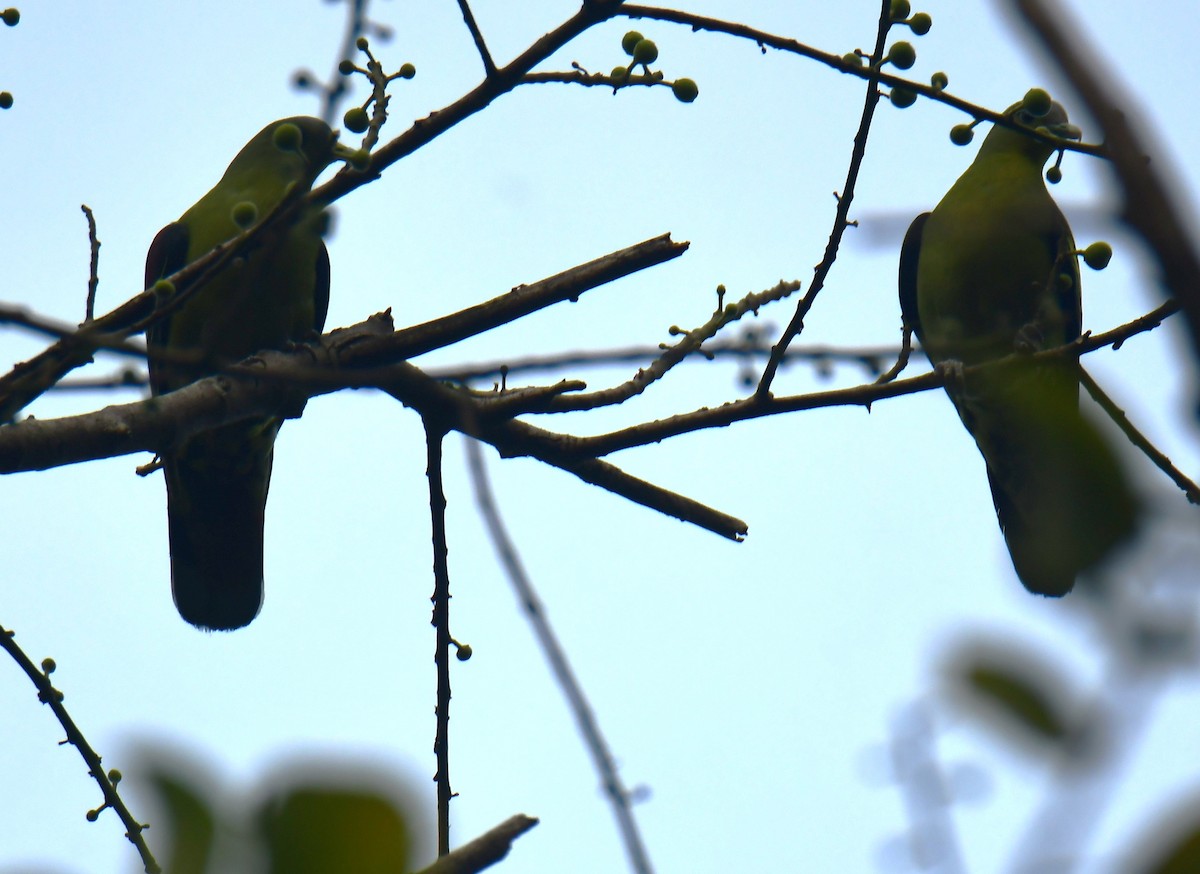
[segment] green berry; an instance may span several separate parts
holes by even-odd
[[[1107,267],[1112,258],[1113,252],[1112,247],[1106,242],[1100,241],[1090,244],[1083,252],[1083,259],[1089,268],[1096,270],[1102,270]]]
[[[1043,117],[1050,111],[1052,104],[1051,98],[1046,90],[1039,88],[1032,88],[1025,95],[1022,102],[1023,108],[1033,116],[1039,118]]]
[[[950,138],[953,144],[960,146],[965,146],[972,142],[974,134],[972,124],[963,124],[955,125],[950,132]]]
[[[160,299],[164,299],[174,295],[176,289],[173,283],[165,279],[159,279],[154,284],[152,288],[153,294]]]
[[[361,36],[356,39],[356,47],[361,51],[365,51],[368,49],[369,43],[366,37]]]
[[[456,658],[460,661],[464,662],[470,659],[473,654],[473,650],[469,644],[465,644],[458,647],[456,654]]]
[[[121,771],[117,769],[111,769],[108,773],[108,778],[111,783],[115,785],[119,783],[123,779],[123,775]]]
[[[914,65],[916,58],[916,53],[914,48],[911,43],[904,41],[899,41],[892,46],[886,60],[890,62],[899,69],[905,70],[910,68]]]
[[[15,8],[7,8],[0,14],[0,18],[7,26],[12,27],[17,25],[20,19],[20,12]]]
[[[944,91],[948,86],[948,76],[943,72],[940,71],[933,74],[931,78],[931,87],[937,91]]]
[[[96,822],[98,819],[100,811],[97,809],[87,810],[85,817],[88,822]]]
[[[357,170],[365,170],[369,163],[370,157],[370,153],[366,150],[361,148],[354,151],[348,158],[349,164]]]
[[[341,75],[346,76],[351,75],[356,69],[355,64],[350,59],[346,59],[339,61],[338,70]]]
[[[6,110],[12,107],[14,100],[13,95],[7,91],[0,91],[0,109]]]
[[[370,121],[368,114],[364,108],[360,107],[355,107],[346,111],[343,117],[343,123],[347,129],[353,133],[360,134],[368,129]]]
[[[932,19],[929,14],[922,12],[918,12],[911,17],[908,24],[913,33],[917,35],[924,35],[928,33],[932,25]]]
[[[400,77],[404,79],[410,79],[414,78],[416,72],[415,67],[412,63],[406,63],[402,64],[398,72]]]
[[[638,43],[644,39],[643,35],[636,31],[628,31],[621,40],[622,49],[628,54],[632,56],[635,48]]]
[[[901,21],[907,18],[911,11],[911,6],[909,0],[892,0],[890,8],[890,18],[894,21]]]
[[[254,224],[258,216],[258,208],[252,201],[241,201],[234,206],[231,212],[231,218],[238,227],[245,229]]]
[[[41,664],[42,672],[48,675],[52,673],[56,670],[56,663],[53,658],[47,657],[42,660]]]
[[[843,62],[852,67],[862,67],[864,63],[864,59],[860,55],[855,52],[849,52],[842,56]]]
[[[616,81],[623,81],[628,78],[629,72],[625,66],[618,65],[613,68],[610,74],[611,78]]]
[[[911,106],[916,102],[917,94],[909,89],[897,86],[892,89],[890,96],[891,103],[898,108],[902,109]]]
[[[297,125],[290,123],[285,123],[278,126],[274,131],[272,137],[275,147],[282,151],[298,151],[302,144],[302,134]]]
[[[642,39],[636,44],[632,53],[633,64],[649,64],[654,62],[658,56],[658,50],[656,45],[653,41],[646,39]]]
[[[694,80],[687,78],[682,78],[675,81],[672,85],[672,91],[677,100],[686,103],[691,103],[698,97],[698,87]]]
[[[1062,178],[1062,170],[1057,166],[1049,168],[1046,172],[1046,180],[1052,184],[1058,184]]]

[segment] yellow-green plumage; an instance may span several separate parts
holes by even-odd
[[[273,444],[282,420],[271,418],[236,422],[194,437],[161,453],[167,483],[172,587],[175,602],[184,619],[203,628],[228,630],[249,624],[261,606],[263,521],[273,455]],[[152,393],[172,391],[263,349],[280,348],[322,329],[328,304],[329,262],[321,235],[324,217],[316,210],[262,234],[244,256],[234,260],[174,312],[150,328],[149,348],[198,353],[203,362],[195,368],[178,368],[150,358]],[[234,215],[265,217],[293,190],[308,190],[317,176],[339,153],[335,133],[319,119],[300,117],[274,121],[253,138],[234,159],[218,184],[175,222],[159,232],[147,255],[146,285],[171,274],[242,231]]]
[[[900,299],[906,322],[914,329],[931,361],[977,365],[1012,356],[1009,360],[968,374],[946,388],[985,460],[995,507],[1017,574],[1029,591],[1058,597],[1071,589],[1078,573],[1095,566],[1133,532],[1136,505],[1110,448],[1079,412],[1079,362],[1072,358],[1035,362],[1022,354],[1064,345],[1079,336],[1081,328],[1080,275],[1071,229],[1045,187],[1041,171],[1054,149],[1048,142],[999,125],[989,133],[977,157],[933,211],[916,218],[906,237],[900,261]],[[1077,138],[1061,106],[1053,104],[1044,116],[1036,117],[1020,102],[1005,113],[1020,125]]]

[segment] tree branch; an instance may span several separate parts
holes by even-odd
[[[850,162],[842,194],[838,197],[833,227],[822,259],[814,272],[814,277],[807,292],[797,305],[795,313],[772,351],[756,390],[756,396],[764,399],[770,396],[770,388],[783,356],[793,339],[803,331],[805,318],[812,306],[836,260],[841,240],[848,223],[849,210],[854,196],[858,175],[864,156],[874,112],[880,98],[878,89],[879,75],[887,33],[891,25],[890,0],[883,0],[874,50],[869,60],[871,73],[867,80],[867,91],[858,129],[854,139]]]
[[[49,676],[55,669],[54,659],[42,660],[42,670],[38,668],[15,641],[15,632],[0,626],[0,649],[4,649],[22,669],[37,688],[39,701],[49,706],[66,733],[66,742],[75,747],[88,767],[89,772],[100,788],[105,802],[100,807],[88,812],[88,820],[94,822],[104,808],[111,808],[118,816],[126,829],[126,836],[138,851],[147,874],[158,874],[162,870],[150,850],[142,834],[148,826],[138,822],[121,798],[115,786],[121,778],[119,771],[105,771],[100,757],[91,746],[62,703],[64,696],[50,681]]]
[[[549,621],[547,614],[504,523],[494,497],[483,457],[477,441],[468,439],[465,443],[469,471],[476,498],[476,503],[498,558],[528,620],[548,665],[566,700],[610,803],[632,870],[637,874],[650,874],[652,868],[632,808],[632,795],[622,781],[615,761],[604,738],[591,706]]]
[[[493,76],[496,72],[496,67],[488,49],[482,33],[477,24],[469,4],[468,0],[457,0],[466,25],[471,35],[481,59],[487,77]]]
[[[538,824],[538,819],[522,814],[517,814],[475,839],[442,857],[416,874],[476,874],[503,860],[511,850],[513,841]]]

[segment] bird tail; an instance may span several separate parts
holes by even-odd
[[[181,616],[188,622],[206,630],[232,630],[249,624],[256,617],[263,599],[263,538],[265,509],[273,456],[273,443],[278,421],[248,427],[242,422],[191,438],[181,452],[163,458],[167,485],[172,589],[174,601]]]
[[[985,459],[996,512],[1016,571],[1028,591],[1058,598],[1071,590],[1078,574],[1098,566],[1135,533],[1139,507],[1114,452],[1099,431],[1078,410],[1078,384],[1073,367],[1054,372],[1039,368],[1018,376],[1009,375],[1003,388],[989,393],[985,411],[977,406],[970,428]]]

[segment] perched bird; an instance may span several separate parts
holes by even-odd
[[[160,454],[167,487],[172,589],[176,606],[184,620],[205,629],[232,630],[249,624],[256,615],[263,599],[263,521],[279,418],[263,418],[235,422],[194,436]],[[170,392],[261,350],[282,348],[322,330],[327,311],[330,274],[328,254],[322,238],[325,216],[313,209],[294,222],[262,233],[244,255],[234,259],[175,311],[151,327],[147,337],[149,349],[196,354],[200,364],[183,367],[149,357],[152,395]],[[315,118],[295,117],[274,122],[263,129],[238,153],[217,185],[173,223],[159,231],[147,253],[146,287],[173,273],[267,215],[290,193],[309,190],[318,174],[346,151],[327,124]]]
[[[1137,505],[1109,445],[1079,411],[1080,362],[1072,356],[1034,362],[1028,353],[1063,345],[1080,336],[1082,320],[1078,255],[1067,221],[1047,191],[1041,171],[1054,150],[1052,143],[997,124],[985,139],[976,158],[932,212],[917,216],[904,239],[899,268],[899,292],[904,321],[915,333],[932,363],[957,362],[965,367],[1006,359],[1001,363],[969,372],[952,366],[946,389],[985,460],[995,508],[1016,572],[1028,591],[1058,597],[1072,589],[1078,573],[1097,565],[1134,532]],[[1062,138],[1080,137],[1062,107],[1037,88],[1004,114],[1020,127],[1041,130]]]

